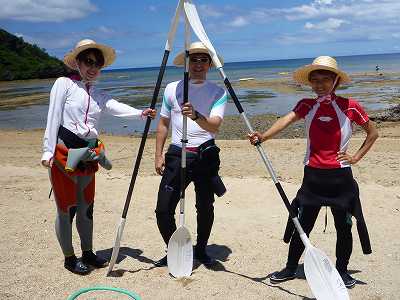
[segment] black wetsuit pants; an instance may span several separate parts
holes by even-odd
[[[353,242],[351,228],[352,224],[351,219],[351,215],[344,210],[335,208],[331,208],[337,233],[336,250],[336,267],[339,272],[343,272],[347,271],[347,267],[352,251],[352,246]],[[304,231],[308,237],[312,230],[321,207],[315,206],[302,206],[299,210],[299,221]],[[290,243],[288,256],[287,267],[293,269],[297,268],[299,260],[305,248],[296,229],[293,235]]]
[[[157,225],[165,243],[168,244],[170,238],[176,229],[175,216],[175,211],[180,199],[181,165],[181,148],[171,145],[168,150],[165,156],[165,168],[159,188],[157,205],[156,209]],[[196,250],[200,251],[204,251],[210,235],[214,219],[214,192],[212,188],[210,177],[200,172],[201,168],[199,161],[198,154],[187,152],[187,159],[186,174],[185,183],[186,187],[192,182],[194,183],[196,198],[197,222],[197,241]]]

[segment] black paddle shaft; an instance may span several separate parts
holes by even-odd
[[[180,197],[181,199],[185,199],[186,174],[186,163],[184,168],[183,163],[182,161],[181,168],[181,180],[180,188],[181,186],[180,193]],[[183,100],[183,104],[187,103],[188,101],[189,78],[189,74],[187,66],[185,69],[184,76],[184,81]],[[185,58],[186,64],[188,63],[189,53],[188,49],[185,52]],[[186,144],[188,142],[187,138],[187,134],[186,132],[186,136],[182,138],[182,144]],[[180,158],[183,159],[183,157]]]
[[[151,119],[148,115],[146,122],[144,130],[139,148],[130,183],[122,215],[122,218],[126,218],[130,203],[133,192],[134,187],[138,173],[143,153],[146,141],[150,127]],[[159,73],[153,95],[150,107],[152,109],[154,109],[156,104],[165,70],[169,55],[170,51],[169,50],[165,50]]]
[[[226,76],[224,79],[224,83],[230,95],[233,100],[236,107],[240,114],[244,114],[245,113],[241,104],[230,82]],[[279,181],[278,180],[275,184],[276,187],[287,209],[291,218],[293,218],[297,217],[293,210],[285,193]],[[271,176],[272,176],[272,174],[271,170],[267,167],[268,171],[269,171]],[[259,143],[255,145],[258,147],[261,147],[260,143]],[[261,151],[263,151],[262,148]]]

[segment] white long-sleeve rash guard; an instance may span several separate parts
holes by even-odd
[[[59,77],[53,85],[50,95],[49,108],[48,112],[46,129],[44,135],[42,160],[48,160],[53,157],[57,140],[58,129],[60,125],[71,131],[80,137],[86,139],[97,138],[98,134],[98,123],[101,116],[104,113],[127,119],[139,119],[143,111],[117,101],[109,95],[93,86],[87,87],[83,82],[75,81],[65,77]]]

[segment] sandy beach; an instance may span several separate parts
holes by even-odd
[[[119,259],[112,276],[106,278],[106,269],[95,270],[84,278],[63,269],[63,259],[54,231],[55,205],[53,197],[48,200],[49,186],[47,171],[39,165],[43,130],[26,131],[0,130],[1,195],[0,299],[64,299],[79,288],[103,285],[124,288],[135,292],[143,299],[313,299],[300,264],[298,279],[274,286],[269,281],[270,274],[284,266],[288,247],[282,240],[287,212],[255,149],[242,139],[230,139],[225,126],[232,126],[232,121],[224,126],[218,143],[221,149],[221,174],[228,190],[224,196],[216,199],[214,226],[207,251],[219,261],[211,270],[196,264],[190,279],[176,280],[169,275],[167,268],[155,268],[153,262],[163,256],[165,248],[157,228],[154,211],[160,177],[154,173],[153,161],[155,141],[153,137],[148,140],[126,223]],[[351,299],[397,299],[400,292],[400,241],[400,212],[398,203],[400,199],[400,124],[396,122],[378,123],[380,138],[365,158],[352,169],[359,183],[364,212],[370,234],[373,254],[363,256],[354,225],[354,250],[349,266],[350,272],[359,282],[350,292]],[[102,135],[114,167],[111,171],[100,170],[97,176],[94,240],[95,250],[106,258],[110,257],[117,227],[119,223],[140,138]],[[263,144],[289,198],[293,198],[301,181],[303,167],[301,163],[304,153],[305,139],[282,137]],[[322,210],[310,238],[312,243],[327,254],[334,261],[336,236],[332,216],[328,211],[328,226],[325,234]],[[196,229],[193,186],[189,185],[187,196],[186,223],[195,241]],[[110,292],[86,294],[79,299],[127,299]],[[351,144],[351,149],[357,149],[362,142],[362,134],[357,133]],[[74,230],[75,251],[80,256],[79,238]]]

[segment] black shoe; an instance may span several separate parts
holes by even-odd
[[[168,265],[167,262],[167,255],[164,256],[164,257],[159,260],[155,262],[154,263],[155,266],[158,267],[166,267]]]
[[[205,251],[196,251],[195,249],[194,256],[195,260],[196,260],[201,263],[205,265],[206,266],[211,266],[215,264],[216,264],[216,260],[208,255],[207,254]]]
[[[75,255],[69,257],[65,257],[64,266],[65,268],[73,273],[81,275],[85,275],[89,273],[91,271],[90,270],[83,262],[79,261]]]
[[[96,268],[102,268],[107,266],[108,265],[108,261],[107,260],[103,258],[98,256],[91,251],[83,251],[82,258],[82,262],[85,264],[90,265]]]
[[[356,283],[356,279],[355,279],[352,277],[346,272],[341,272],[339,273],[346,287],[346,288],[350,288],[354,287]]]
[[[270,278],[270,282],[273,283],[280,283],[286,281],[291,280],[296,278],[296,269],[292,269],[285,267],[284,269],[278,272],[273,273],[271,277]]]

